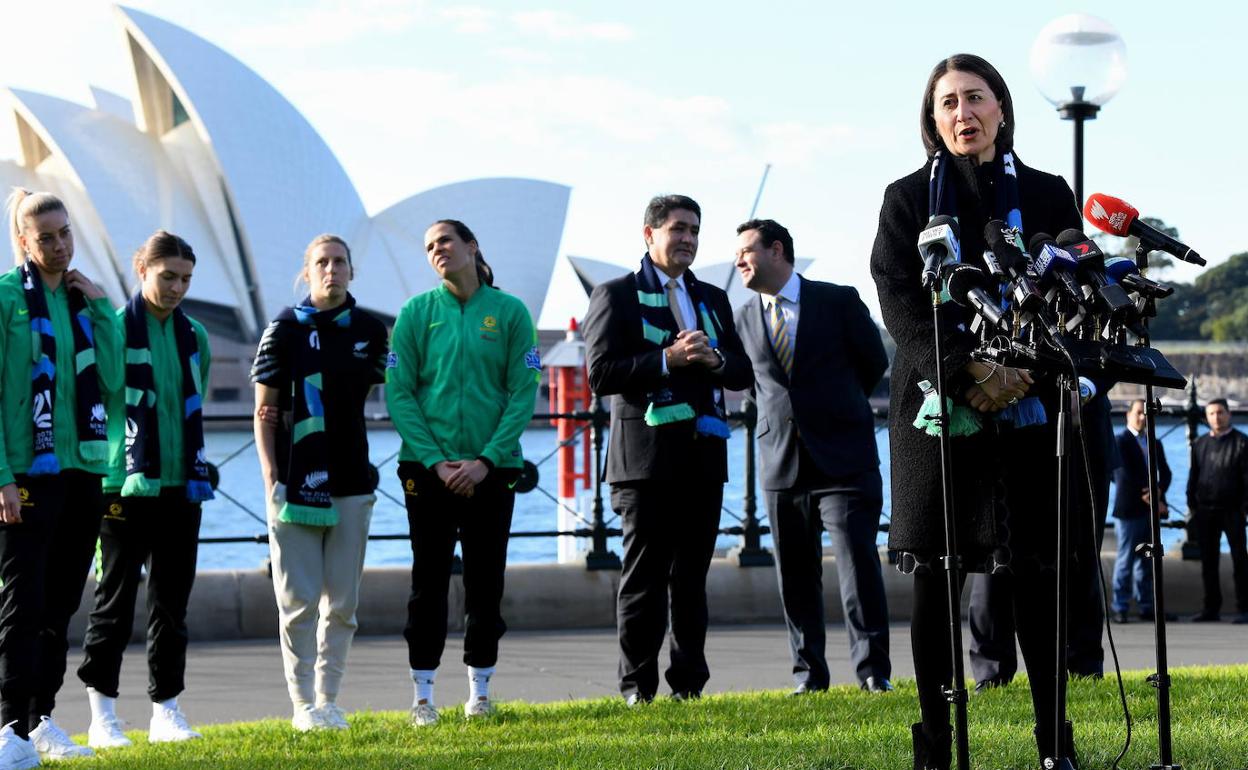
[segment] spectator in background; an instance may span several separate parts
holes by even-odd
[[[1137,553],[1135,548],[1149,539],[1151,531],[1147,437],[1145,433],[1145,401],[1139,398],[1131,402],[1126,417],[1127,428],[1117,435],[1117,443],[1122,462],[1113,474],[1117,490],[1113,512],[1118,545],[1114,572],[1112,618],[1117,623],[1129,622],[1130,603],[1133,593],[1141,620],[1153,620],[1153,577],[1151,560]],[[1157,442],[1159,479],[1158,486],[1164,498],[1158,502],[1161,516],[1165,517],[1168,513],[1164,495],[1170,485],[1172,476],[1162,444]]]
[[[1211,622],[1220,620],[1222,597],[1219,579],[1219,565],[1222,534],[1226,535],[1232,559],[1237,611],[1234,623],[1248,624],[1248,552],[1246,548],[1245,517],[1248,510],[1248,436],[1231,427],[1231,418],[1226,399],[1214,399],[1207,404],[1205,414],[1211,431],[1197,440],[1193,447],[1192,466],[1187,485],[1187,499],[1190,515],[1190,524],[1200,549],[1204,590],[1204,608],[1192,618],[1193,622]]]

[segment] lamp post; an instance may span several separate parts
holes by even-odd
[[[1085,121],[1095,119],[1101,107],[1113,97],[1125,82],[1127,72],[1125,43],[1114,27],[1104,20],[1085,14],[1071,14],[1052,21],[1041,30],[1032,46],[1030,60],[1033,77],[1042,95],[1055,106],[1060,116],[1074,123],[1074,192],[1079,207],[1084,203],[1083,176],[1083,125]]]

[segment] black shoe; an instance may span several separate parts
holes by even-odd
[[[643,694],[635,692],[626,697],[626,705],[631,708],[650,704],[653,700],[653,696]]]
[[[974,689],[975,693],[980,694],[988,690],[1009,685],[1009,680],[997,678],[991,678],[976,682]]]
[[[1221,621],[1220,613],[1216,611],[1206,610],[1201,611],[1190,618],[1190,622],[1196,623],[1217,622]]]
[[[1231,622],[1234,624],[1248,624],[1248,612],[1241,612],[1234,617]]]
[[[869,676],[860,685],[861,690],[872,693],[885,693],[893,691],[894,688],[892,684],[887,678],[881,677]]]
[[[827,692],[827,686],[821,687],[806,682],[802,682],[790,693],[790,697],[798,697],[821,692]]]
[[[913,770],[950,770],[952,759],[952,728],[946,728],[947,731],[931,740],[922,730],[922,723],[914,723],[912,727],[912,739],[914,759]]]
[[[674,691],[671,696],[671,699],[676,702],[682,702],[698,700],[702,697],[701,691],[695,690],[687,690],[683,691]]]
[[[1123,611],[1114,611],[1111,615],[1111,620],[1117,624],[1126,624],[1131,622],[1127,612]]]

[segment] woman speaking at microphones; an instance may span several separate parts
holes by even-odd
[[[1040,231],[1054,233],[1081,223],[1074,196],[1064,179],[1025,166],[1015,153],[1013,100],[1003,78],[989,62],[971,54],[958,54],[938,62],[927,79],[921,100],[920,131],[927,160],[921,168],[887,186],[870,263],[885,325],[897,344],[890,385],[890,448],[893,485],[889,548],[902,553],[901,568],[914,576],[912,636],[921,719],[912,729],[916,770],[950,767],[952,738],[949,703],[943,690],[952,684],[949,594],[942,559],[946,551],[939,440],[914,425],[925,408],[924,388],[937,380],[932,294],[921,285],[922,260],[915,246],[930,220],[945,215],[959,223],[961,261],[984,268],[985,224],[998,219],[1017,230],[1016,242]],[[948,302],[942,306],[941,339],[947,395],[952,397],[952,482],[957,541],[963,567],[957,575],[960,587],[968,571],[1008,573],[1013,584],[1013,615],[1031,686],[1040,757],[1051,756],[1053,747],[1055,574],[1055,431],[1044,410],[1055,411],[1054,381],[1026,371],[972,361],[971,311]],[[981,426],[958,431],[958,423]]]

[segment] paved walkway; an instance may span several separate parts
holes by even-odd
[[[505,636],[493,692],[499,699],[541,702],[615,695],[616,645],[614,630],[514,632]],[[290,710],[277,642],[250,641],[191,644],[186,691],[179,701],[193,723],[217,723],[289,716]],[[712,675],[706,692],[788,688],[791,684],[786,632],[782,626],[713,626],[708,637],[707,649]],[[404,642],[400,637],[359,637],[355,643],[339,702],[347,711],[408,709],[413,698]],[[1167,626],[1171,666],[1248,663],[1248,625],[1175,623]],[[119,714],[134,728],[145,728],[151,714],[146,695],[146,669],[141,645],[127,650],[127,664],[123,666]],[[1152,624],[1135,623],[1112,626],[1123,669],[1154,669]],[[84,691],[73,672],[80,658],[79,650],[72,650],[70,670],[55,717],[71,733],[85,732],[90,717]],[[449,640],[438,690],[439,706],[463,702],[468,687],[461,663],[462,635]],[[853,683],[843,633],[829,627],[829,651],[832,676],[840,683]],[[893,624],[894,677],[913,677],[907,625]]]

